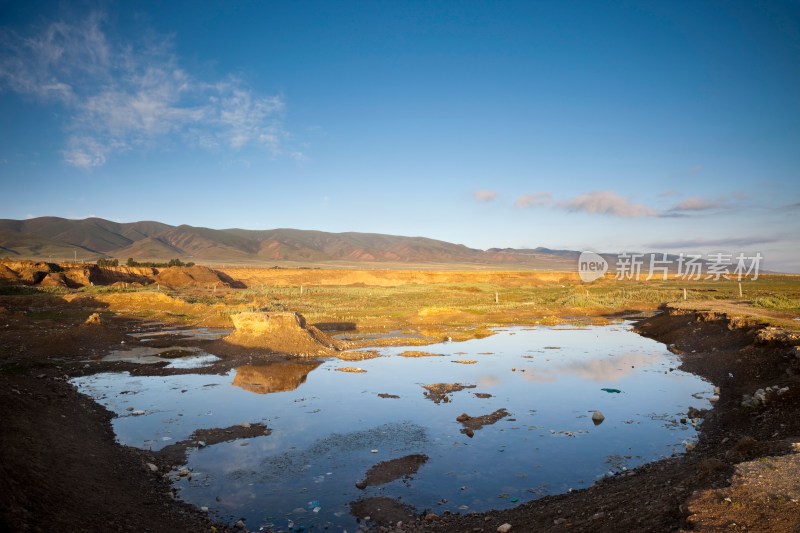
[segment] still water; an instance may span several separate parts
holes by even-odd
[[[126,373],[104,373],[72,380],[74,385],[117,414],[113,424],[119,443],[155,450],[189,437],[197,429],[261,422],[272,430],[271,434],[191,450],[187,457],[192,479],[176,479],[179,498],[207,508],[225,522],[243,518],[250,530],[317,528],[327,526],[329,531],[354,531],[359,522],[349,512],[348,503],[362,497],[389,496],[421,509],[462,513],[509,507],[542,496],[590,486],[600,478],[682,451],[697,435],[691,423],[680,423],[690,406],[709,409],[713,386],[697,377],[674,369],[679,361],[659,343],[631,332],[628,322],[609,326],[509,328],[483,339],[427,346],[422,349],[440,356],[411,358],[398,356],[409,347],[382,348],[383,357],[355,362],[337,360],[293,361],[233,368],[226,375],[132,376]],[[355,485],[374,464],[412,454],[424,454],[429,459],[411,479],[402,479],[360,490]],[[479,417],[503,408],[511,414],[466,436],[456,418],[463,413]],[[435,403],[424,395],[423,384],[458,383],[475,387],[448,394],[448,402]],[[606,419],[597,426],[590,416],[599,409]],[[358,366],[367,372],[349,374],[336,369]]]

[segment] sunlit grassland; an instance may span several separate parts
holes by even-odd
[[[626,311],[654,309],[664,303],[684,300],[684,288],[686,301],[715,300],[747,301],[757,307],[789,313],[800,313],[800,276],[763,276],[755,281],[742,281],[740,297],[738,281],[733,280],[663,281],[622,281],[607,279],[588,284],[575,281],[540,283],[528,286],[515,283],[510,286],[499,283],[415,283],[390,286],[275,286],[261,285],[230,293],[225,296],[227,307],[231,312],[243,307],[249,310],[289,310],[301,312],[312,322],[352,322],[362,328],[377,327],[398,327],[497,325],[552,320],[556,317],[567,318],[593,317]]]
[[[365,331],[415,331],[434,336],[446,332],[450,335],[474,335],[488,327],[515,324],[557,323],[562,320],[579,321],[602,321],[604,316],[630,311],[654,310],[664,303],[712,301],[739,302],[760,316],[790,320],[800,315],[800,276],[782,275],[763,275],[757,280],[746,280],[739,283],[734,279],[685,281],[678,279],[645,281],[617,280],[610,276],[592,283],[584,283],[565,273],[434,273],[383,271],[345,271],[339,277],[307,270],[280,274],[280,278],[251,279],[247,289],[226,289],[199,286],[173,290],[150,286],[145,288],[87,287],[76,290],[25,287],[5,288],[2,298],[46,299],[49,305],[63,299],[73,306],[94,304],[130,317],[219,326],[230,325],[229,315],[245,311],[298,311],[311,323]]]

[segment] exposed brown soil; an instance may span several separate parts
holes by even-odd
[[[428,458],[425,454],[414,454],[395,459],[381,462],[375,465],[368,470],[363,481],[359,482],[356,486],[362,489],[368,486],[382,485],[398,479],[414,476],[413,475],[427,462]]]
[[[404,357],[412,358],[423,357],[439,357],[444,354],[440,354],[422,351],[410,350],[412,351],[404,351],[398,354],[399,356]]]
[[[472,417],[465,413],[464,413],[456,418],[457,421],[461,423],[463,427],[461,433],[465,434],[470,437],[473,437],[473,432],[481,429],[486,425],[492,425],[503,418],[511,415],[504,407],[486,415]]]
[[[466,385],[458,383],[449,384],[445,383],[438,383],[434,384],[422,385],[425,390],[424,396],[435,403],[448,403],[451,401],[450,394],[464,390],[476,388],[476,385]]]
[[[216,343],[215,353],[240,353],[245,348],[272,353],[307,356],[332,354],[342,349],[344,344],[332,338],[317,328],[308,324],[300,313],[290,312],[245,312],[230,316],[235,328],[234,332]]]
[[[373,497],[356,500],[350,503],[351,514],[356,517],[364,521],[365,525],[376,524],[396,524],[400,523],[402,527],[403,521],[412,522],[417,518],[417,512],[412,506],[404,504],[396,500],[386,497]]]
[[[356,361],[367,360],[377,358],[382,356],[378,351],[370,350],[364,350],[362,351],[347,351],[337,352],[333,354],[336,358],[348,361]]]
[[[192,287],[208,287],[245,288],[244,283],[233,279],[226,273],[203,266],[197,265],[189,267],[99,267],[94,264],[62,264],[28,261],[12,261],[0,260],[0,284],[19,284],[55,287],[75,288],[96,285],[144,286],[154,284],[173,289]]]

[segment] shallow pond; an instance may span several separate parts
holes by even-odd
[[[188,459],[193,478],[175,480],[181,498],[216,513],[225,522],[244,518],[250,530],[317,528],[327,525],[330,531],[356,530],[357,520],[349,514],[348,503],[364,496],[390,496],[423,510],[467,512],[510,507],[534,498],[589,486],[602,477],[679,452],[697,436],[691,423],[681,423],[689,407],[708,408],[713,386],[697,377],[674,369],[679,363],[664,345],[636,334],[625,324],[580,328],[541,327],[505,329],[488,338],[426,346],[424,350],[441,356],[401,357],[399,353],[420,348],[397,347],[381,349],[385,356],[355,363],[337,360],[287,362],[239,367],[225,375],[131,376],[126,373],[104,373],[72,380],[73,384],[119,415],[112,422],[120,443],[155,450],[189,437],[194,430],[263,421],[273,433],[191,450]],[[359,490],[356,485],[376,463],[418,453],[429,457],[414,476]],[[467,435],[456,418],[464,412],[473,417],[492,413],[504,408],[510,414]],[[423,384],[458,383],[475,387],[447,394],[447,401],[433,402]],[[606,417],[598,426],[591,417],[597,409]],[[336,369],[358,366],[366,373],[341,372]]]

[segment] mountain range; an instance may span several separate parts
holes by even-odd
[[[575,269],[578,252],[566,250],[493,248],[482,250],[429,238],[353,232],[336,233],[282,228],[269,230],[215,229],[185,225],[175,226],[153,221],[120,223],[98,218],[75,220],[53,217],[41,217],[23,220],[0,219],[0,257],[57,261],[72,260],[90,260],[112,257],[124,262],[130,257],[138,261],[162,261],[174,258],[193,262],[258,264],[287,263],[310,264],[336,264],[429,265],[517,266],[525,268]]]

